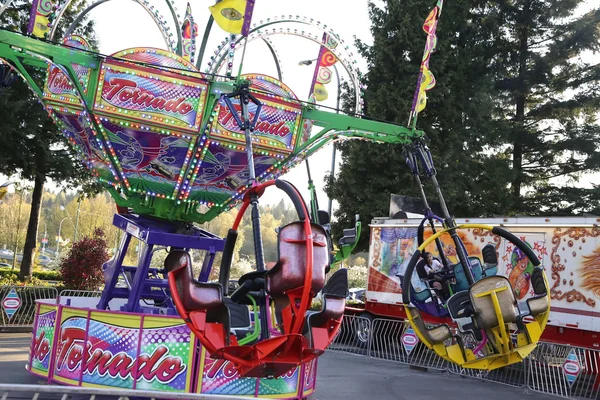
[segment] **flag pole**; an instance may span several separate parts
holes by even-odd
[[[242,28],[241,33],[245,38],[243,51],[242,56],[240,62],[237,79],[239,80],[241,76],[242,71],[243,63],[245,59],[246,50],[248,42],[248,36],[250,31],[253,12],[254,7],[255,3],[255,0],[247,0],[245,11],[244,20]]]

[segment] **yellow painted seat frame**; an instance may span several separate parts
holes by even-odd
[[[446,344],[452,338],[452,334],[445,340],[437,343],[431,340],[431,335],[423,331],[427,329],[418,310],[408,302],[404,302],[407,318],[413,329],[424,345],[446,360],[468,369],[492,370],[523,361],[535,348],[546,326],[550,311],[550,292],[546,276],[543,274],[546,291],[547,306],[545,311],[531,316],[532,320],[523,324],[524,329],[516,334],[516,344],[512,339],[512,335],[508,326],[504,321],[502,314],[501,305],[498,299],[498,293],[509,288],[504,287],[491,290],[475,295],[479,298],[490,296],[498,319],[498,326],[486,330],[489,340],[493,343],[497,353],[478,358],[472,350],[465,347],[456,335],[456,343]],[[418,248],[419,253],[423,252],[427,246],[442,235],[451,232],[450,228],[445,227],[424,241]],[[453,229],[472,229],[476,228],[493,231],[494,227],[482,224],[462,224]],[[541,265],[539,260],[531,260],[535,266]],[[410,280],[410,276],[404,278]]]

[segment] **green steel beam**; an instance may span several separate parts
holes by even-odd
[[[101,57],[93,54],[82,51],[76,51],[72,49],[52,44],[16,33],[5,30],[0,30],[0,43],[5,44],[11,51],[19,56],[29,60],[36,61],[36,59],[30,56],[26,56],[21,50],[27,50],[44,56],[53,60],[56,58],[69,60],[71,62],[95,69],[99,67],[99,61],[101,61]],[[0,56],[4,57],[8,56],[6,48],[3,46],[0,50]]]
[[[303,110],[303,118],[308,119],[313,121],[314,125],[326,128],[330,131],[333,130],[339,131],[354,130],[370,132],[372,137],[379,140],[386,141],[386,137],[392,136],[396,138],[405,140],[410,139],[405,143],[409,143],[411,139],[422,136],[424,132],[416,130],[414,131],[405,127],[388,123],[357,118],[341,114],[327,112],[315,109],[307,109]]]

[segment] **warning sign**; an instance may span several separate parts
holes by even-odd
[[[15,289],[16,288],[12,288],[3,300],[2,302],[2,306],[5,311],[7,315],[9,320],[10,320],[13,315],[17,312],[21,305],[21,301]]]
[[[568,382],[571,387],[578,377],[581,372],[581,365],[579,360],[576,354],[574,349],[571,351],[563,364],[563,370]]]
[[[413,349],[418,343],[419,340],[413,329],[409,326],[405,331],[401,339],[405,349],[407,353],[407,355],[411,355],[410,354]]]

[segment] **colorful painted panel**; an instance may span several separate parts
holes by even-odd
[[[93,313],[90,318],[87,338],[82,381],[82,386],[95,385],[125,388],[133,388],[133,377],[138,359],[138,342],[140,318],[121,314],[108,315],[104,313]]]
[[[564,227],[566,228],[556,228],[548,232],[548,246],[545,257],[551,272],[548,277],[551,290],[552,308],[562,312],[571,310],[575,314],[583,316],[572,322],[578,324],[580,329],[598,330],[600,326],[590,326],[596,318],[588,318],[592,316],[600,318],[600,228]]]
[[[71,113],[50,107],[55,117],[59,122],[61,130],[67,138],[72,146],[74,146],[86,166],[91,169],[94,176],[105,182],[113,184],[119,180],[117,174],[109,160],[108,152],[102,139],[91,128],[86,116],[76,113]]]
[[[232,143],[211,141],[208,146],[200,165],[200,171],[193,183],[189,197],[192,200],[215,203],[214,195],[222,201],[232,196],[239,187],[245,186],[248,182],[247,156],[245,152],[245,147]],[[253,153],[256,177],[265,177],[277,161],[276,156],[258,150]]]
[[[78,64],[72,64],[73,68],[80,83],[83,89],[85,94],[87,94],[90,76],[91,74],[91,68]],[[84,38],[76,35],[71,35],[63,39],[63,44],[70,47],[79,49],[84,50],[91,50],[91,47]]]
[[[401,301],[401,283],[407,266],[418,245],[416,227],[371,227],[371,242],[369,258],[368,299],[383,303],[396,304]],[[533,266],[515,246],[486,230],[477,228],[458,230],[457,233],[465,246],[469,256],[477,257],[483,262],[482,250],[486,245],[491,244],[496,248],[499,264],[486,271],[488,275],[500,275],[507,276],[511,282],[517,299],[529,298],[527,294],[533,295],[533,290],[529,282]],[[544,236],[534,232],[528,232],[516,235],[531,246],[537,255],[544,264],[545,241]],[[455,245],[450,235],[441,235],[440,240],[445,255],[451,263],[455,264],[459,263]],[[420,292],[427,289],[416,273],[413,273],[411,281],[416,292]],[[425,250],[432,253],[435,257],[439,257],[436,243],[432,242]],[[432,235],[431,229],[426,228],[424,234],[425,240]],[[473,273],[481,275],[485,271],[475,269]],[[457,281],[466,280],[457,275]]]
[[[276,379],[261,378],[259,381],[258,396],[270,396],[280,394],[290,397],[296,394],[299,388],[300,371],[301,367],[299,367],[288,372],[284,375]]]
[[[79,385],[79,381],[82,373],[82,363],[84,355],[87,321],[88,314],[86,310],[80,310],[62,307],[60,322],[58,333],[56,337],[57,342],[54,357],[53,379],[59,382],[71,385]]]
[[[55,325],[57,313],[57,307],[53,305],[38,304],[39,306],[36,324],[33,331],[34,339],[31,351],[30,369],[33,373],[47,377],[49,370],[52,357],[51,353],[54,342]]]
[[[112,62],[103,64],[100,76],[100,83],[96,97],[94,108],[98,114],[111,115],[115,116],[119,119],[127,119],[134,120],[154,126],[160,125],[173,130],[183,130],[192,133],[198,132],[206,100],[208,85],[202,80],[190,77],[182,80],[181,75],[176,75],[166,72],[148,68],[136,67],[123,63]]]
[[[185,69],[191,71],[197,71],[196,67],[189,61],[177,55],[161,49],[151,48],[134,48],[120,51],[112,55],[112,57],[125,59],[137,63],[146,64],[156,66],[162,66],[177,69]]]
[[[130,188],[135,191],[150,193],[155,196],[171,198],[175,190],[179,188],[182,179],[179,175],[189,162],[191,155],[192,136],[184,135],[167,135],[148,130],[134,129],[104,118],[100,120],[102,125]]]
[[[75,109],[83,110],[83,106],[72,81],[61,67],[59,67],[55,64],[50,64],[48,70],[43,92],[44,100],[51,103],[56,103]]]
[[[200,382],[201,393],[206,394],[231,395],[248,395],[252,396],[256,393],[257,378],[241,378],[232,363],[226,360],[214,360],[206,356],[206,352],[203,348],[203,356],[199,371],[202,371]]]
[[[277,81],[268,82],[262,77],[254,77],[251,84],[252,93],[263,105],[253,133],[253,146],[270,149],[287,155],[291,153],[296,144],[301,117],[301,103],[289,98],[288,89],[282,89]],[[210,131],[210,136],[234,141],[245,145],[245,139],[244,132],[239,129],[233,114],[222,100],[215,110],[218,116]],[[278,88],[278,92],[283,91],[286,98],[276,95],[272,91],[263,88],[263,83],[269,83],[269,87]],[[254,118],[257,108],[255,104],[251,102],[248,108],[250,119]],[[237,98],[231,100],[238,115],[241,115],[241,107]],[[262,82],[258,85],[254,82]]]
[[[303,388],[304,392],[304,396],[308,396],[315,390],[317,374],[317,365],[318,359],[314,359],[308,363],[304,367],[304,386]]]
[[[48,70],[43,92],[44,97],[47,101],[81,109],[84,107],[80,100],[80,96],[73,82],[66,72],[55,64],[50,64]],[[72,64],[73,69],[78,80],[83,90],[83,94],[87,94],[89,88],[91,69],[85,66],[77,64]],[[63,44],[76,49],[87,50],[92,49],[84,39],[74,34],[63,39]]]
[[[182,320],[156,317],[144,317],[139,362],[140,371],[135,389],[147,390],[189,392],[191,387],[192,364],[195,351],[195,339],[187,325]]]
[[[31,8],[29,23],[27,33],[43,39],[49,32],[50,17],[53,12],[56,2],[51,0],[33,0]]]
[[[523,252],[511,243],[503,242],[500,252],[500,274],[507,276],[513,288],[517,301],[534,295],[533,287],[531,285],[530,278],[534,268],[533,264],[526,256]],[[537,233],[529,233],[526,235],[519,235],[522,240],[533,249],[535,253],[539,254],[541,260],[543,259],[540,250],[547,253],[545,243],[545,235]]]
[[[252,88],[258,91],[264,92],[278,96],[290,99],[297,100],[297,96],[295,94],[287,85],[280,81],[272,77],[266,75],[258,74],[244,74],[243,78],[250,80]]]
[[[389,296],[392,304],[397,301],[401,292],[401,282],[397,275],[403,275],[412,255],[417,250],[417,228],[381,228],[377,227],[372,229],[371,233],[372,237],[369,264],[370,267],[369,272],[368,291],[375,292],[388,298]]]
[[[55,355],[54,380],[72,385],[103,387],[138,388],[153,390],[181,392],[190,390],[191,367],[193,363],[194,349],[190,344],[195,341],[189,330],[181,320],[173,318],[143,317],[139,315],[93,311],[89,312],[68,307],[61,307],[61,320],[59,340]]]
[[[299,381],[299,374],[301,367],[292,370],[283,376],[276,379],[260,378],[242,378],[231,362],[224,360],[213,360],[207,356],[204,349],[199,369],[202,373],[201,380],[199,376],[201,394],[208,394],[248,396],[254,396],[257,394],[260,396],[280,398],[289,398],[296,397]]]

